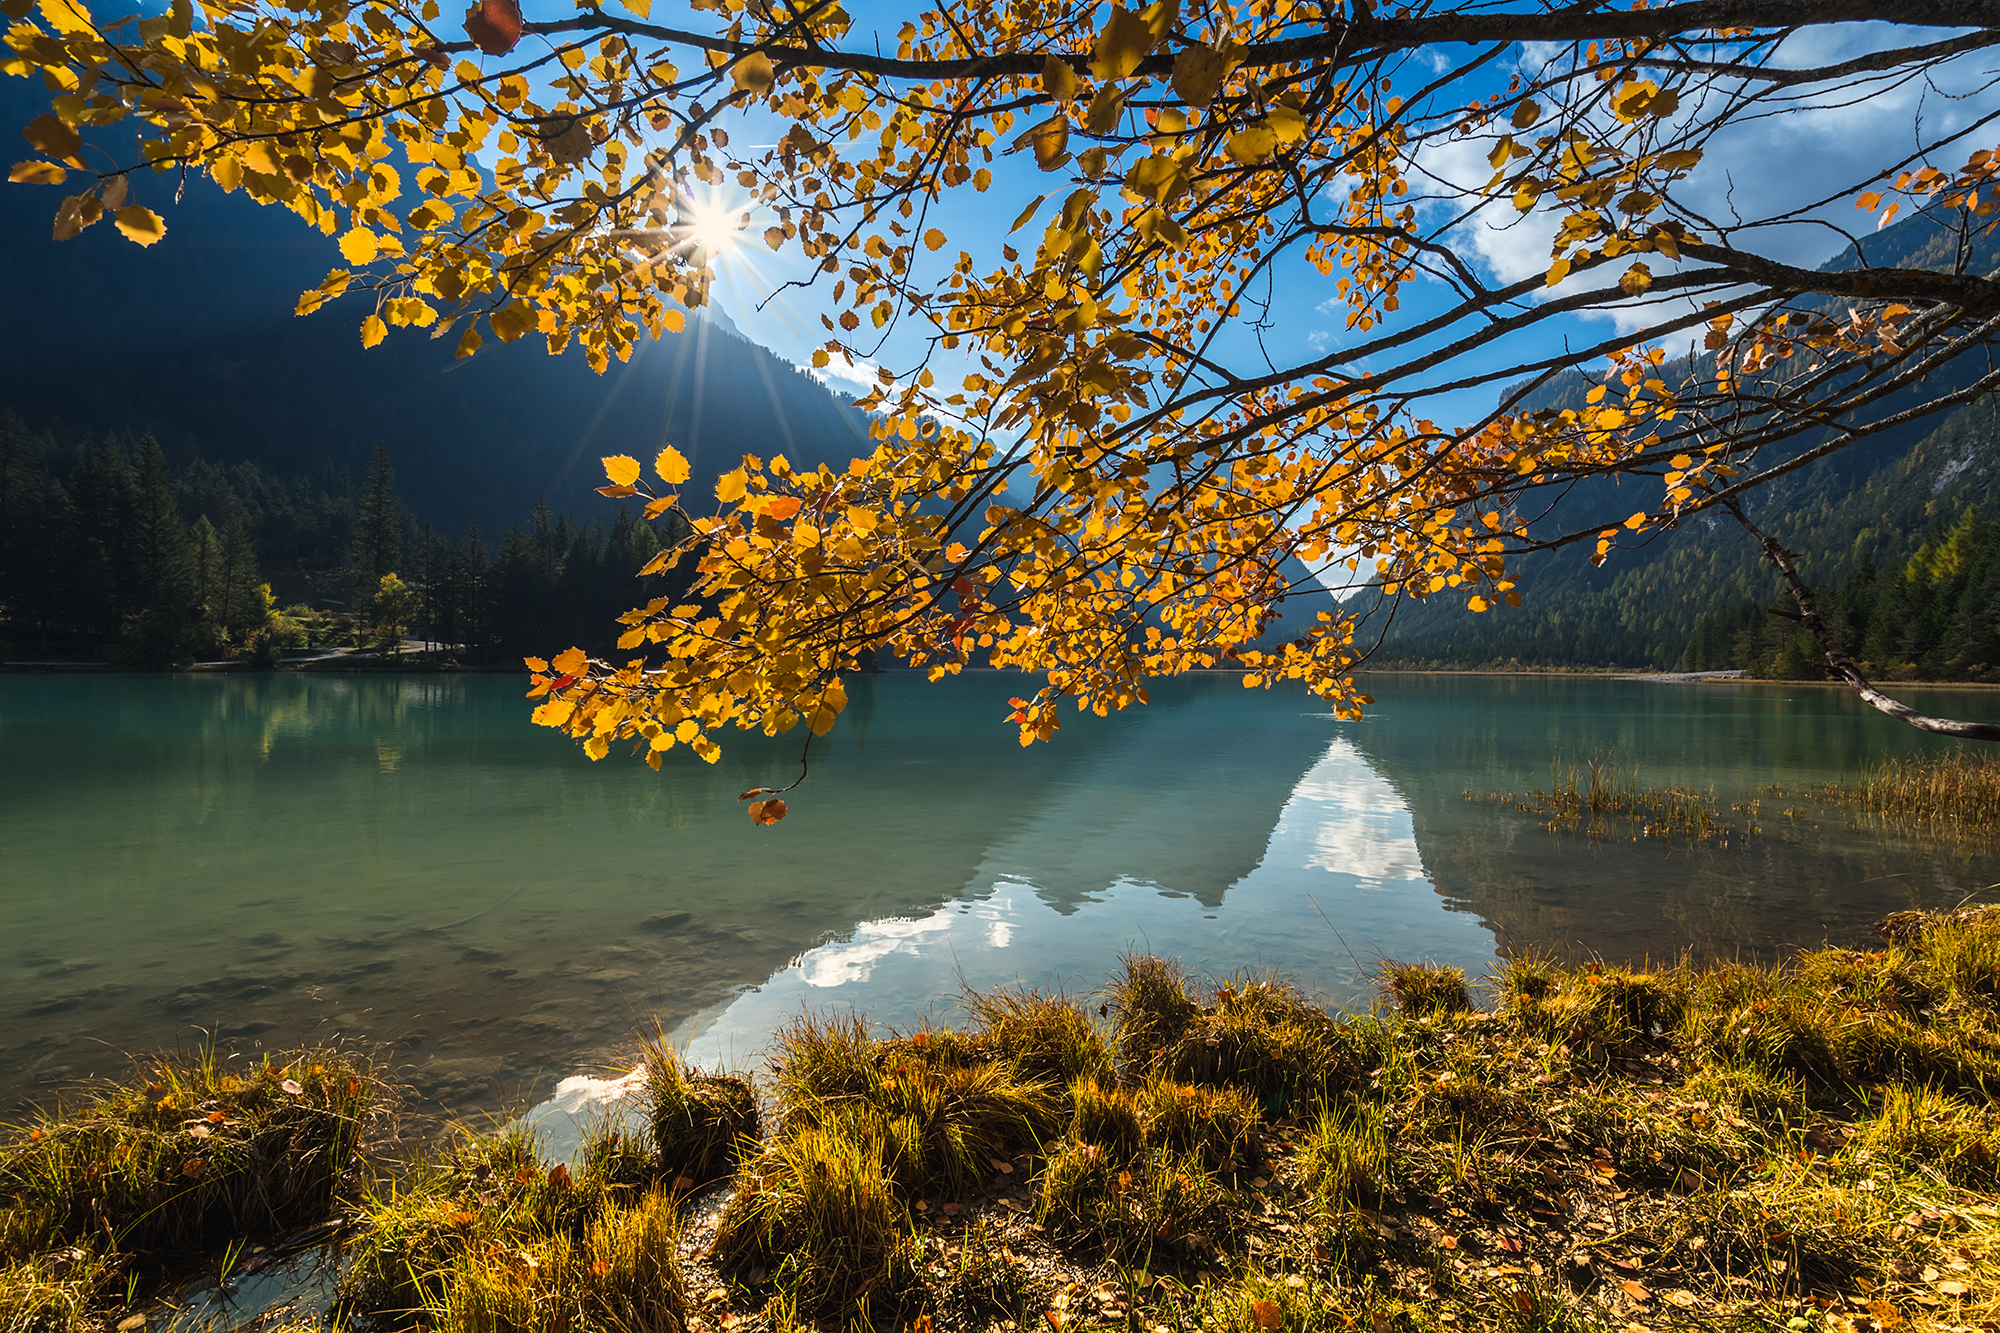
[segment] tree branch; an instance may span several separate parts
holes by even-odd
[[[1798,620],[1819,644],[1829,665],[1868,705],[1919,730],[1960,739],[2000,742],[2000,726],[1939,718],[1924,714],[1882,693],[1865,678],[1834,637],[1819,612],[1815,595],[1798,572],[1794,556],[1750,521],[1738,501],[1732,498],[1725,505],[1748,533],[1758,541],[1768,559],[1784,579],[1798,608]]]
[[[1258,68],[1339,58],[1346,64],[1366,63],[1388,53],[1444,43],[1576,42],[1662,37],[1721,28],[1794,28],[1875,21],[1909,27],[2000,28],[2000,0],[1694,0],[1656,8],[1580,13],[1571,8],[1539,13],[1442,14],[1419,17],[1329,22],[1310,35],[1251,45],[1240,53],[1238,64]],[[760,50],[777,64],[844,70],[917,81],[1039,76],[1049,51],[999,52],[963,58],[918,60],[784,43],[735,40],[593,12],[559,22],[531,24],[528,30],[542,34],[613,31],[734,55]],[[1176,55],[1164,49],[1147,56],[1134,71],[1136,76],[1171,77]],[[1088,68],[1090,51],[1059,53],[1081,73]],[[473,49],[470,42],[442,46],[447,52]]]
[[[1779,292],[1884,300],[1891,299],[1948,303],[1975,314],[1990,315],[2000,310],[2000,283],[1983,276],[1953,274],[1924,269],[1878,268],[1819,272],[1797,268],[1742,251],[1696,242],[1681,242],[1681,253],[1742,274],[1746,280]]]

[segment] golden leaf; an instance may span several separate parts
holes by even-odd
[[[140,204],[133,204],[128,208],[121,208],[111,217],[118,226],[118,234],[138,246],[149,246],[166,235],[166,224],[155,211]]]
[[[1231,61],[1221,52],[1205,46],[1195,46],[1184,49],[1176,56],[1171,81],[1174,93],[1190,106],[1200,109],[1206,108],[1214,98],[1231,66]]]
[[[762,52],[753,51],[740,58],[731,69],[732,82],[737,89],[760,95],[769,90],[775,82],[776,75],[771,62]]]
[[[1109,19],[1098,35],[1090,68],[1094,77],[1101,79],[1121,79],[1130,75],[1158,41],[1159,36],[1144,17],[1114,4]]]
[[[658,453],[654,462],[655,471],[664,481],[671,485],[679,485],[687,481],[691,473],[690,463],[678,450],[671,446],[666,446]]]
[[[1051,97],[1059,101],[1068,101],[1076,96],[1079,84],[1074,68],[1066,58],[1051,53],[1045,60],[1042,77],[1043,90]]]
[[[378,252],[377,238],[367,230],[355,227],[340,238],[339,249],[348,262],[357,266],[365,265],[376,259]]]
[[[13,183],[44,184],[62,184],[68,174],[62,166],[33,159],[15,163],[10,172],[9,180]]]
[[[624,455],[603,457],[601,461],[608,479],[614,486],[629,487],[635,484],[641,473],[641,465],[637,459]]]
[[[1243,128],[1232,134],[1226,144],[1225,151],[1230,158],[1242,164],[1252,164],[1269,158],[1277,147],[1278,137],[1272,129],[1260,122]]]
[[[379,316],[372,314],[363,319],[360,329],[360,336],[364,348],[372,348],[382,342],[386,336],[387,326]]]

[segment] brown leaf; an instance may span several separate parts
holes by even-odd
[[[1904,1321],[1899,1311],[1885,1299],[1878,1298],[1868,1303],[1867,1308],[1882,1329],[1893,1329],[1901,1326]]]
[[[480,0],[467,13],[463,26],[465,31],[484,54],[497,56],[509,54],[518,43],[525,27],[517,0]]]
[[[1621,1290],[1635,1302],[1643,1303],[1649,1299],[1651,1294],[1648,1288],[1636,1280],[1627,1279],[1618,1284]]]
[[[1276,1303],[1268,1300],[1257,1300],[1251,1307],[1252,1316],[1258,1328],[1266,1330],[1275,1330],[1281,1328],[1284,1322],[1282,1310]]]
[[[773,798],[769,800],[754,802],[747,807],[754,824],[762,826],[774,824],[787,816],[788,808],[782,800]]]
[[[47,112],[31,121],[20,133],[34,147],[52,157],[70,162],[74,166],[82,166],[78,158],[82,145],[81,139],[69,125],[53,114]]]

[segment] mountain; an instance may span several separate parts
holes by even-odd
[[[1636,550],[1620,550],[1602,568],[1592,568],[1582,547],[1527,557],[1517,567],[1523,605],[1473,614],[1460,596],[1371,608],[1390,622],[1376,664],[1407,667],[1554,666],[1674,669],[1687,657],[1702,618],[1770,601],[1781,588],[1750,537],[1725,515],[1700,517]],[[1801,556],[1808,578],[1831,582],[1864,563],[1901,564],[1923,544],[1933,523],[1990,498],[1989,449],[1999,426],[1994,401],[1983,401],[1863,441],[1747,496],[1746,506],[1761,526]],[[1887,263],[1947,268],[1956,258],[1957,232],[1920,215],[1870,236],[1826,262],[1824,271]],[[1619,499],[1616,481],[1587,482],[1559,499],[1531,530],[1543,535],[1576,530],[1639,505]],[[1975,373],[1964,357],[1920,387],[1888,399],[1876,409],[1883,416],[1963,385]],[[1529,400],[1532,407],[1579,405],[1587,381],[1572,372]],[[1990,234],[1975,243],[1969,267],[1982,273],[2000,265],[2000,246]],[[1791,451],[1809,449],[1818,439],[1802,437]],[[1785,456],[1773,451],[1758,460],[1765,467]]]
[[[645,459],[670,441],[693,461],[698,480],[733,468],[743,452],[837,466],[870,449],[865,418],[813,377],[744,337],[726,318],[705,315],[596,376],[577,351],[551,358],[538,337],[505,347],[492,340],[472,359],[455,360],[454,342],[399,328],[372,351],[361,347],[357,331],[367,298],[350,296],[305,319],[292,315],[297,296],[341,261],[331,242],[282,209],[264,208],[192,176],[174,203],[175,177],[137,179],[134,196],[166,217],[165,239],[143,251],[102,223],[65,244],[49,238],[60,190],[19,184],[0,188],[0,290],[8,294],[0,334],[0,407],[66,435],[151,430],[175,460],[248,461],[282,477],[334,470],[359,478],[376,443],[387,445],[409,508],[448,531],[476,522],[495,533],[544,496],[559,510],[593,508],[601,455],[626,452]],[[0,89],[0,120],[18,126],[34,115],[32,89]]]

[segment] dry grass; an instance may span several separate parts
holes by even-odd
[[[9,1128],[0,1147],[0,1263],[0,1328],[62,1330],[95,1327],[101,1317],[194,1270],[220,1245],[272,1238],[323,1220],[361,1185],[366,1145],[383,1137],[396,1100],[369,1061],[343,1050],[324,1048],[247,1062],[205,1046],[190,1053],[142,1057],[123,1083],[85,1087],[26,1124]]]
[[[755,1091],[748,1081],[734,1076],[705,1074],[687,1067],[663,1031],[656,1029],[642,1041],[647,1114],[660,1170],[679,1189],[688,1189],[730,1176],[740,1159],[756,1150],[759,1136],[759,1109]]]
[[[574,1333],[685,1333],[689,1304],[677,1254],[682,1226],[677,1199],[654,1175],[655,1154],[615,1133],[599,1130],[588,1138],[577,1169],[541,1163],[528,1133],[515,1129],[486,1136],[459,1131],[454,1141],[395,1180],[382,1182],[365,1207],[370,1225],[350,1249],[340,1314],[344,1321],[367,1328],[432,1330],[436,1333],[495,1333],[499,1330],[570,1330]]]
[[[1387,967],[1382,1014],[1335,1019],[1274,977],[1201,985],[1161,959],[1130,958],[1106,987],[1116,1031],[1108,1040],[1082,1004],[1020,991],[969,1001],[970,1024],[875,1031],[857,1019],[801,1019],[776,1038],[765,1139],[695,1130],[708,1077],[649,1052],[676,1118],[655,1116],[653,1142],[600,1131],[572,1168],[549,1168],[520,1134],[468,1136],[374,1189],[367,1230],[350,1244],[346,1316],[362,1326],[450,1333],[742,1330],[746,1333],[1114,1329],[1143,1333],[1317,1329],[1356,1333],[1967,1333],[2000,1330],[2000,1036],[2000,913],[1976,911],[1887,922],[1884,949],[1810,951],[1779,967],[1570,967],[1518,958],[1495,976],[1489,1012],[1448,968]],[[88,1239],[17,1253],[0,1328],[82,1330],[107,1306],[73,1297],[123,1280]],[[731,1190],[707,1211],[686,1212],[689,1161],[730,1175]]]

